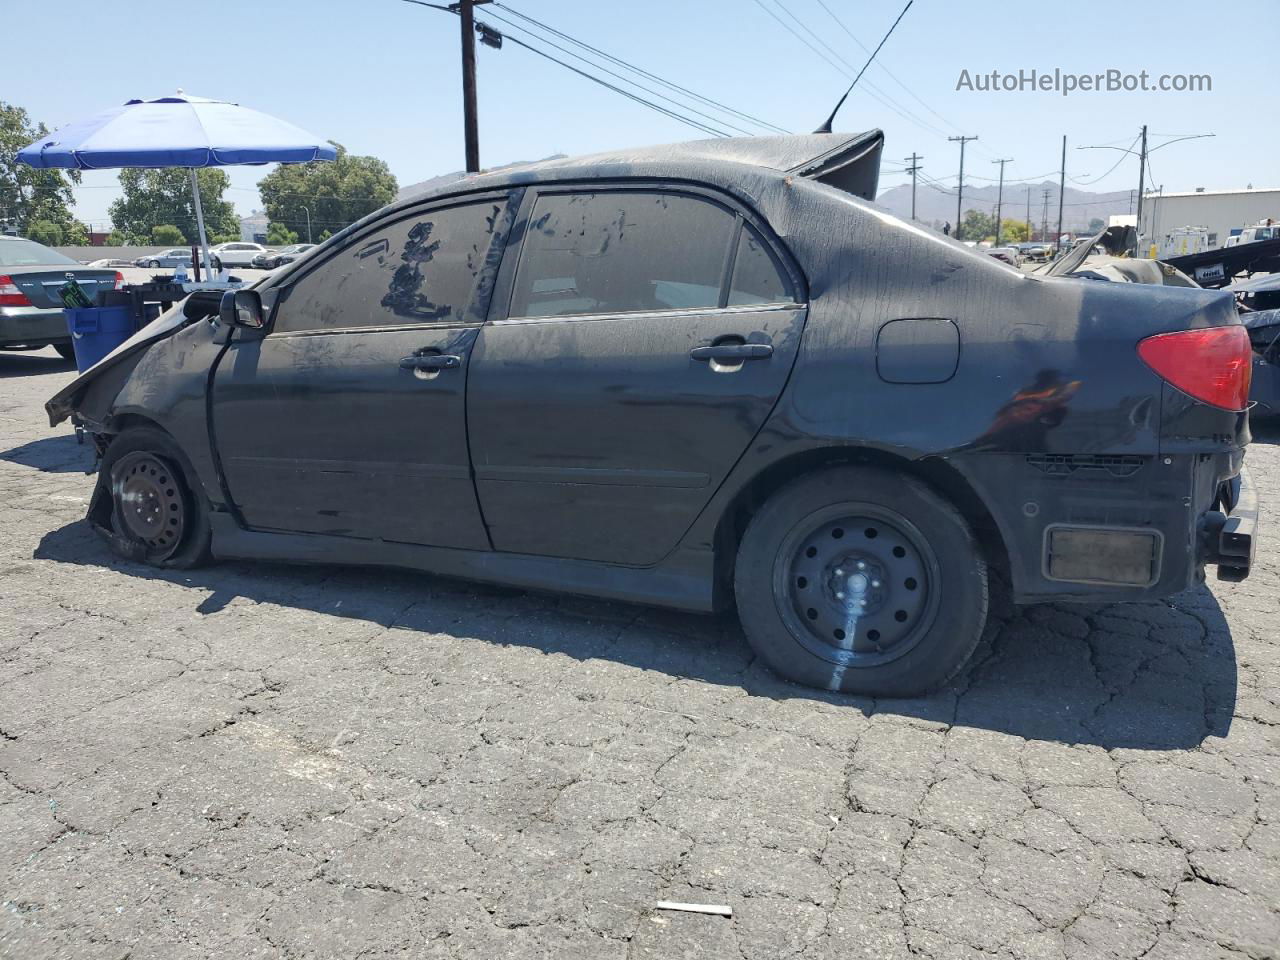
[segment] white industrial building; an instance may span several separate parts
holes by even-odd
[[[1269,217],[1280,222],[1280,188],[1257,189],[1247,188],[1238,190],[1197,191],[1169,193],[1149,192],[1144,194],[1139,231],[1144,247],[1151,242],[1158,244],[1165,235],[1176,228],[1190,226],[1204,226],[1209,234],[1208,248],[1221,247],[1232,233]]]

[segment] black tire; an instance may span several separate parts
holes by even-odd
[[[133,427],[119,434],[110,444],[99,468],[99,484],[103,484],[110,504],[111,546],[119,555],[158,567],[187,569],[209,561],[211,532],[209,520],[210,507],[186,456],[168,435],[153,427]]]
[[[52,345],[56,351],[63,359],[74,362],[75,358],[74,343],[66,342],[64,343],[56,343]]]
[[[154,259],[147,262],[147,266],[152,269],[156,269],[161,267],[160,261]]]
[[[794,481],[773,495],[753,517],[738,549],[734,582],[739,616],[747,639],[759,656],[785,678],[812,687],[870,696],[914,696],[929,692],[954,677],[972,653],[985,625],[988,603],[987,569],[982,552],[963,516],[949,503],[915,478],[876,468],[848,466],[826,469]]]

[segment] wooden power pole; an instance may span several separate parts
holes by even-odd
[[[991,161],[1000,165],[999,179],[996,214],[995,246],[1000,246],[1001,236],[1002,199],[1004,168],[1007,162],[1011,162],[1012,158],[1007,158]]]

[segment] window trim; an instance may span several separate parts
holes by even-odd
[[[263,296],[272,295],[270,315],[261,337],[290,337],[450,328],[462,329],[481,326],[489,309],[496,284],[491,282],[487,291],[480,281],[498,243],[499,269],[511,242],[512,228],[521,206],[522,189],[517,186],[502,189],[432,198],[414,206],[397,208],[378,220],[368,223],[344,242],[301,270],[291,272],[283,282],[263,289]],[[478,274],[473,296],[481,299],[472,319],[377,325],[363,325],[275,332],[275,322],[282,304],[287,302],[297,284],[338,257],[357,248],[375,233],[430,212],[498,201],[506,203],[502,232],[496,231]],[[487,293],[490,303],[482,302]]]
[[[763,217],[720,189],[698,182],[678,180],[628,179],[611,178],[554,182],[532,187],[521,198],[511,233],[512,240],[507,244],[490,303],[487,323],[493,325],[655,317],[799,308],[808,305],[807,283],[794,258]],[[667,193],[691,196],[720,207],[733,217],[723,270],[719,306],[698,308],[673,308],[669,310],[511,317],[516,278],[524,253],[528,226],[540,196],[603,192]],[[753,227],[770,250],[786,284],[791,299],[764,304],[728,306],[726,301],[744,222]]]

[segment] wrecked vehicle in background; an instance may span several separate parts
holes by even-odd
[[[255,286],[170,312],[48,401],[51,423],[70,417],[91,434],[102,457],[89,519],[124,557],[177,568],[218,557],[385,565],[707,612],[736,604],[747,640],[777,672],[800,683],[854,693],[911,696],[938,686],[961,669],[980,637],[988,609],[988,570],[1002,570],[1017,602],[1151,600],[1202,582],[1206,563],[1228,580],[1249,574],[1257,508],[1243,467],[1250,347],[1230,294],[1027,275],[873,206],[883,136],[878,132],[702,141],[555,161],[473,177],[380,209]]]

